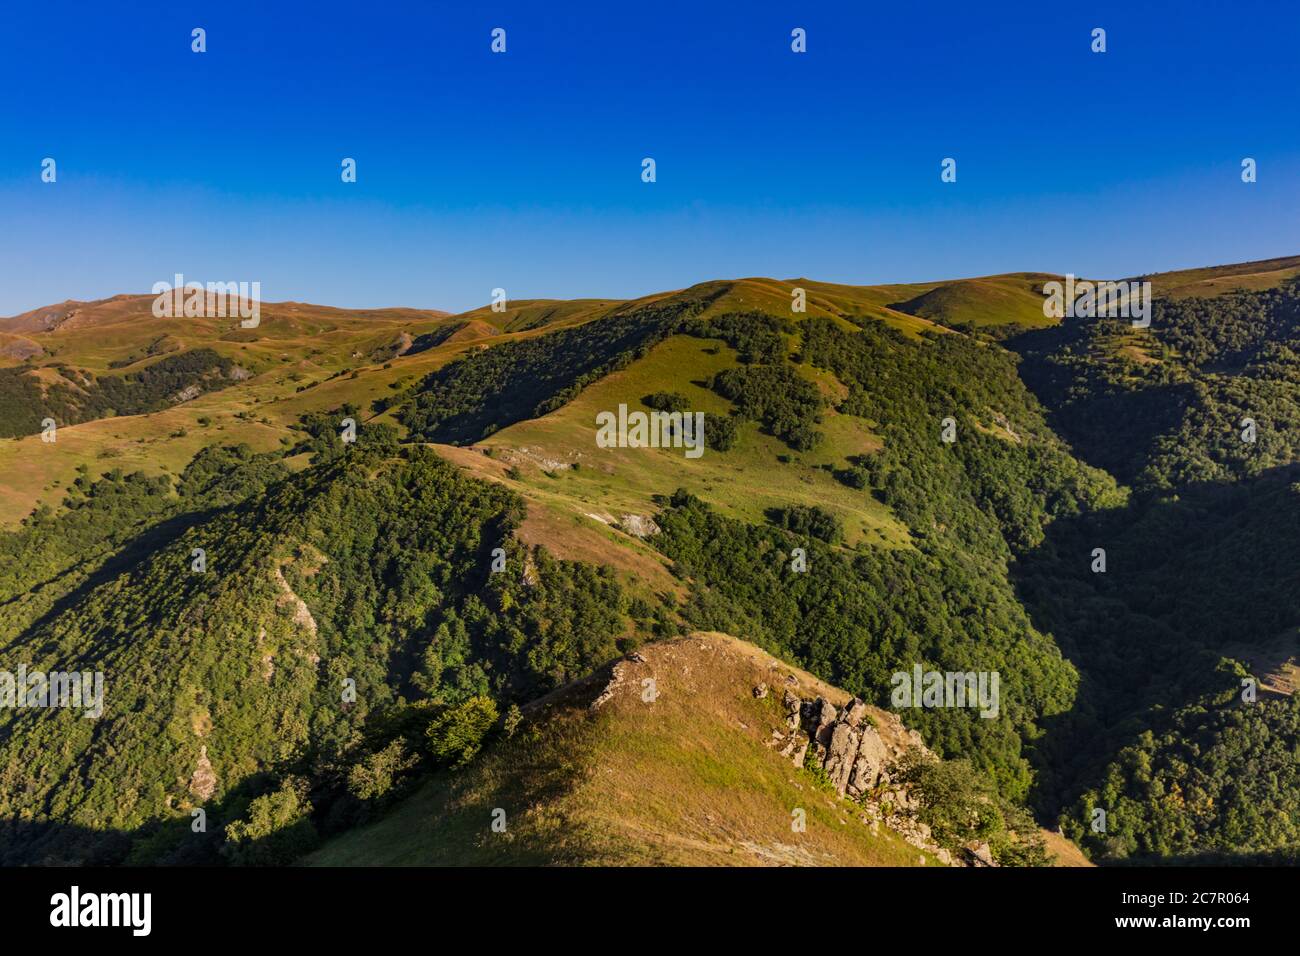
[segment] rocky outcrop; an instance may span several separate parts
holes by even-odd
[[[840,713],[825,697],[805,702],[787,688],[782,701],[787,722],[785,732],[776,731],[778,751],[798,765],[804,765],[810,745],[814,748],[817,764],[824,770],[840,796],[859,798],[887,779],[886,766],[909,748],[889,747],[878,731],[865,703],[854,697]]]
[[[635,514],[624,514],[618,521],[616,526],[627,534],[642,539],[658,534],[661,530],[655,521],[650,516]]]
[[[276,563],[273,567],[273,574],[281,593],[277,601],[278,606],[290,605],[293,609],[293,617],[294,623],[308,632],[314,637],[318,634],[318,625],[306,604],[294,591],[283,574],[280,564]]]
[[[521,580],[524,585],[528,587],[533,587],[538,584],[539,578],[535,561],[531,552],[525,552],[521,576]]]
[[[207,800],[215,791],[217,784],[217,778],[207,753],[206,745],[202,745],[200,755],[196,767],[192,775],[189,785],[189,791],[200,800]]]
[[[570,452],[567,459],[560,459],[549,457],[541,450],[524,446],[520,446],[516,448],[498,447],[495,451],[495,457],[509,465],[529,464],[534,465],[548,472],[552,472],[572,469],[578,463],[577,459],[582,457],[580,453]]]
[[[947,865],[996,866],[986,843],[968,847],[960,860],[933,841],[930,828],[916,817],[918,803],[907,787],[891,781],[891,767],[909,751],[918,750],[927,757],[934,758],[916,731],[905,728],[895,714],[874,710],[857,697],[838,709],[825,697],[803,700],[787,686],[781,701],[785,728],[772,731],[772,745],[796,766],[805,767],[815,763],[840,797],[858,803],[863,811],[859,819],[875,831],[883,824],[898,833],[910,844],[926,851]]]

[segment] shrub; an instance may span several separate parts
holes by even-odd
[[[477,754],[487,734],[498,719],[498,711],[495,701],[485,696],[475,696],[440,713],[429,723],[426,733],[430,754],[440,763],[456,767],[464,766]]]
[[[832,544],[841,542],[844,537],[844,530],[841,522],[834,514],[819,506],[797,506],[771,508],[767,510],[766,515],[775,525],[798,535],[809,535]]]
[[[244,817],[229,824],[225,830],[227,842],[221,851],[235,865],[277,866],[291,863],[314,848],[318,840],[318,835],[309,817],[312,807],[305,799],[303,782],[291,777],[283,783],[278,790],[253,800]]]

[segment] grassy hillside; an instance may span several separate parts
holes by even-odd
[[[1045,274],[1013,274],[945,283],[892,307],[907,313],[926,318],[950,327],[1015,325],[1027,328],[1036,328],[1055,324],[1058,320],[1044,315],[1043,283],[1061,278]]]
[[[1226,292],[1245,291],[1260,291],[1277,287],[1300,274],[1300,256],[1288,256],[1266,260],[1206,267],[1144,275],[1137,278],[1151,281],[1156,296],[1175,300],[1195,297],[1212,298]]]
[[[625,405],[648,412],[641,399],[665,388],[684,396],[692,409],[726,416],[733,406],[704,385],[722,370],[738,366],[736,351],[720,340],[675,336],[654,347],[646,356],[596,382],[567,405],[547,415],[506,427],[481,443],[481,447],[500,460],[516,462],[523,481],[570,499],[576,512],[596,515],[598,521],[625,513],[648,513],[656,508],[654,500],[686,484],[726,513],[760,523],[769,507],[792,504],[820,505],[833,511],[846,524],[850,546],[863,540],[887,546],[907,543],[908,531],[882,504],[843,485],[821,466],[842,466],[848,457],[869,454],[880,446],[866,421],[828,409],[821,427],[827,439],[812,451],[798,454],[751,422],[741,425],[733,448],[688,460],[679,449],[596,448],[592,438],[596,413]],[[559,462],[562,467],[545,469],[544,462]],[[822,380],[834,389],[833,375]]]
[[[662,641],[524,708],[520,725],[462,771],[441,771],[382,820],[333,839],[302,861],[309,865],[473,865],[904,866],[940,864],[934,853],[910,845],[897,830],[874,823],[862,806],[828,791],[815,775],[777,754],[772,738],[785,730],[780,696],[787,690],[804,699],[823,697],[842,710],[850,695],[734,637],[716,632],[698,632],[687,637]],[[869,718],[890,747],[901,751],[916,746],[893,714],[868,707]],[[1046,834],[1055,865],[1087,865],[1075,846],[1063,837]],[[791,825],[795,809],[806,811],[806,828],[796,832]],[[492,830],[493,813],[504,810],[505,830]],[[646,681],[655,682],[648,701]]]
[[[779,692],[788,687],[808,697],[822,695],[841,707],[849,696],[729,635],[704,633],[649,645],[615,671],[609,668],[526,707],[521,727],[466,769],[441,773],[381,821],[339,837],[305,860],[311,865],[835,865],[886,866],[935,865],[934,855],[917,851],[892,830],[864,824],[861,808],[819,788],[813,776],[778,755],[771,747],[771,732],[781,724]],[[806,831],[792,831],[792,810],[806,810]],[[506,832],[492,831],[493,810],[505,810]],[[761,683],[779,690],[760,700],[752,692]],[[653,680],[656,697],[644,700],[644,680]],[[882,726],[892,726],[883,712],[876,712]]]
[[[303,414],[353,404],[369,418],[371,405],[410,388],[428,374],[469,351],[692,298],[708,298],[703,316],[755,310],[792,318],[827,317],[851,326],[850,319],[874,318],[912,338],[945,327],[892,306],[948,284],[849,286],[803,279],[781,280],[756,278],[715,282],[626,302],[607,300],[509,300],[503,313],[485,306],[460,315],[413,309],[345,310],[302,303],[263,303],[260,327],[242,330],[237,319],[155,319],[150,296],[124,295],[95,302],[64,302],[0,321],[0,363],[25,379],[64,382],[59,364],[74,378],[137,373],[167,357],[207,348],[250,373],[219,396],[204,394],[143,416],[112,408],[113,416],[75,424],[56,415],[63,454],[45,454],[38,436],[30,433],[0,444],[0,527],[12,527],[40,503],[56,508],[82,465],[98,476],[118,467],[156,474],[179,471],[199,449],[214,442],[245,443],[265,451],[292,437],[291,428]],[[45,419],[50,409],[30,392],[5,420]],[[790,312],[795,287],[807,292],[807,313]],[[414,343],[430,337],[438,344],[401,353],[405,337]],[[942,319],[959,325],[972,318],[955,310]]]

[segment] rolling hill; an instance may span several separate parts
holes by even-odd
[[[1032,812],[1059,856],[1077,861],[1059,826],[1097,862],[1225,859],[1289,851],[1300,839],[1294,780],[1297,509],[1297,260],[1282,259],[1151,277],[1158,295],[1150,330],[1113,321],[1043,320],[1040,272],[895,286],[844,286],[799,279],[725,279],[632,300],[524,300],[456,315],[407,308],[355,312],[299,303],[263,304],[260,327],[242,330],[235,319],[154,319],[147,295],[65,303],[0,321],[0,397],[10,432],[0,445],[0,668],[103,670],[108,688],[104,717],[0,709],[0,852],[6,862],[286,863],[443,863],[904,864],[964,859],[967,844],[988,842],[1004,863],[1046,862],[1027,836]],[[890,755],[918,792],[950,785],[985,833],[921,850],[906,837],[918,820],[940,834],[952,819],[924,800],[891,826],[879,798],[826,792],[827,765],[798,767],[764,744],[781,726],[782,682],[836,706],[859,697],[878,728],[892,727],[891,678],[912,669],[1000,675],[998,712],[923,706],[901,714],[939,761],[909,769],[901,742]],[[702,414],[705,448],[601,446],[594,425],[617,410]],[[613,676],[668,675],[659,703],[644,709],[626,687],[592,711]],[[808,794],[808,829],[791,840],[789,804]],[[485,828],[499,805],[510,822],[504,835]],[[1108,833],[1088,829],[1096,808],[1111,812]],[[38,433],[54,417],[57,441]]]

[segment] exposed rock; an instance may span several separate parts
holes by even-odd
[[[848,791],[851,796],[859,796],[877,785],[889,761],[888,751],[876,728],[869,723],[864,722],[860,728],[858,749],[854,757],[851,774],[848,781]]]
[[[791,761],[797,766],[802,766],[809,744],[809,736],[803,731],[801,718],[803,703],[799,697],[786,688],[783,697],[783,705],[786,715],[786,728],[784,733],[778,730],[774,732],[780,754]]]
[[[797,695],[786,689],[783,696],[783,707],[786,713],[787,730],[795,731],[799,729],[801,717],[802,702]]]
[[[293,590],[284,576],[279,563],[275,563],[273,571],[276,582],[282,593],[277,600],[278,605],[292,605],[294,623],[306,630],[314,637],[317,635],[318,629],[317,623],[307,606]]]
[[[840,711],[824,697],[804,701],[789,685],[783,691],[784,727],[772,730],[770,745],[796,766],[803,767],[806,761],[815,761],[840,797],[853,800],[861,808],[860,821],[876,834],[883,823],[910,844],[946,865],[996,866],[986,844],[973,845],[955,859],[953,853],[935,843],[930,827],[917,818],[920,802],[907,786],[892,782],[889,768],[906,754],[917,749],[925,756],[933,757],[916,731],[905,728],[896,714],[874,710],[855,697]],[[767,689],[764,683],[752,689],[756,698]]]
[[[828,746],[831,738],[832,728],[837,716],[836,708],[825,698],[819,697],[806,708],[805,717],[811,727],[811,736],[814,742],[824,748]]]
[[[16,339],[0,344],[0,357],[10,358],[20,361],[24,361],[44,355],[44,349],[35,342],[25,339]]]
[[[651,517],[633,514],[625,514],[618,520],[618,527],[626,533],[632,536],[643,539],[658,534],[661,530]]]
[[[994,421],[1008,436],[1015,444],[1020,444],[1022,440],[1020,435],[1016,433],[1010,421],[1005,414],[996,411],[993,416]]]
[[[823,768],[840,797],[845,794],[854,766],[859,744],[859,734],[844,720],[832,725],[827,746],[827,753]]]
[[[757,699],[763,699],[767,697],[769,689],[767,684],[765,682],[761,682],[756,686],[754,687],[752,692],[754,697]]]
[[[596,711],[607,702],[612,699],[619,690],[628,683],[627,676],[627,667],[625,662],[617,662],[612,666],[610,679],[603,690],[592,702],[589,706],[590,711]]]
[[[545,471],[551,472],[572,469],[575,462],[566,460],[552,458],[535,449],[523,446],[516,448],[499,448],[497,453],[502,461],[508,464],[515,465],[522,463],[528,463],[536,465]],[[571,457],[575,458],[582,457],[579,453],[571,453]]]
[[[967,845],[966,850],[968,855],[971,859],[971,865],[981,867],[993,867],[998,865],[993,858],[989,844],[984,842]]]
[[[794,733],[786,740],[780,752],[782,756],[788,758],[795,766],[803,767],[811,743],[807,737],[798,733]]]
[[[200,800],[206,800],[215,792],[217,779],[206,750],[206,745],[202,745],[199,759],[190,781],[189,786],[190,792]]]
[[[867,705],[861,699],[854,697],[846,707],[842,718],[852,727],[858,727],[863,718],[867,715],[868,711]]]

